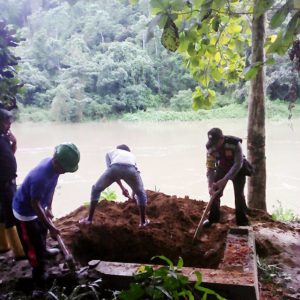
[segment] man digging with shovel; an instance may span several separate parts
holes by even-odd
[[[247,209],[244,193],[244,188],[246,180],[246,176],[251,176],[252,172],[252,168],[250,164],[246,159],[243,154],[241,145],[242,141],[240,138],[232,136],[223,135],[221,129],[217,128],[213,128],[208,131],[208,141],[206,145],[207,151],[207,173],[209,193],[212,196],[218,191],[212,202],[208,219],[204,221],[203,226],[208,228],[212,223],[219,222],[220,216],[220,198],[222,197],[222,193],[228,181],[231,180],[233,183],[235,199],[235,206],[236,224],[239,226],[246,226],[250,224],[246,215]]]
[[[140,213],[140,228],[148,225],[150,221],[146,217],[146,212],[147,197],[140,174],[136,166],[135,158],[126,144],[122,144],[106,154],[106,160],[107,168],[106,170],[92,187],[91,196],[91,202],[88,217],[79,221],[80,224],[89,225],[92,223],[94,213],[102,191],[103,191],[113,183],[116,182],[120,187],[124,196],[130,199],[129,193],[122,184],[121,180],[124,180],[131,188],[133,192],[133,199],[136,195]]]
[[[52,238],[56,239],[59,235],[59,230],[55,227],[51,221],[53,217],[51,210],[53,197],[59,176],[67,172],[74,172],[78,169],[78,165],[80,158],[80,152],[74,144],[60,144],[55,149],[53,157],[44,159],[40,164],[30,171],[17,191],[13,200],[13,211],[14,215],[17,220],[17,227],[22,244],[26,255],[32,267],[32,276],[36,289],[33,293],[33,299],[43,299],[46,287],[47,276],[46,267],[46,259],[57,254],[60,250],[55,248],[50,249],[46,247],[46,240],[48,229]]]

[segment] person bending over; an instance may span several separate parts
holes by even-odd
[[[46,259],[60,252],[55,248],[47,248],[46,243],[47,231],[55,240],[60,231],[52,224],[53,215],[51,211],[54,192],[56,187],[59,176],[67,172],[73,172],[77,171],[80,158],[80,152],[74,144],[66,143],[58,145],[55,149],[54,155],[41,161],[35,168],[31,170],[24,180],[22,184],[18,189],[13,200],[13,211],[14,215],[17,220],[17,227],[22,244],[26,255],[32,267],[32,277],[37,289],[36,292],[37,296],[45,291],[47,278],[46,265]]]
[[[246,215],[247,209],[245,200],[244,189],[246,180],[246,176],[251,176],[252,168],[250,164],[243,155],[241,143],[242,143],[242,139],[232,136],[224,135],[221,129],[217,128],[213,128],[208,131],[208,141],[206,145],[207,153],[207,159],[206,163],[207,167],[207,174],[209,193],[212,197],[213,193],[218,193],[212,204],[208,219],[204,223],[204,227],[209,227],[212,223],[219,222],[220,216],[220,199],[223,195],[223,191],[229,180],[233,182],[235,201],[235,206],[236,224],[240,226],[246,226],[250,224]]]
[[[92,187],[91,192],[90,205],[88,217],[81,219],[79,223],[88,225],[92,223],[94,213],[102,191],[103,191],[112,184],[116,182],[120,187],[124,196],[129,198],[129,192],[122,184],[121,180],[123,180],[129,185],[133,193],[132,199],[136,197],[139,208],[140,216],[140,227],[146,226],[150,221],[146,218],[146,210],[147,198],[139,170],[137,169],[135,156],[131,153],[130,149],[127,145],[123,144],[118,146],[114,149],[106,154],[106,162],[107,168],[98,180]]]

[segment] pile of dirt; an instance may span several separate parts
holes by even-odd
[[[83,206],[62,218],[55,221],[56,226],[60,229],[63,239],[77,261],[84,267],[92,259],[121,262],[150,263],[162,263],[161,260],[151,260],[152,256],[164,255],[176,263],[180,255],[183,259],[184,265],[205,268],[217,268],[223,257],[224,253],[227,233],[230,227],[236,227],[234,209],[225,206],[221,207],[221,218],[220,223],[213,224],[210,228],[204,229],[193,244],[193,237],[199,221],[207,204],[206,202],[193,200],[188,197],[181,198],[147,190],[148,200],[147,215],[151,223],[145,227],[139,228],[139,212],[135,201],[117,202],[102,201],[97,205],[92,226],[85,226],[79,225],[78,221],[88,215],[88,208]],[[276,266],[276,274],[268,281],[260,281],[261,300],[300,299],[300,276],[299,272],[300,266],[299,255],[300,251],[299,224],[288,224],[280,222],[274,222],[268,214],[258,210],[249,210],[249,216],[255,235],[257,253],[266,266]],[[0,276],[3,284],[11,278],[30,277],[30,268],[26,261],[21,264],[13,262],[9,259],[0,257]],[[54,276],[58,275],[59,269],[55,266],[63,261],[62,254],[51,266]],[[49,238],[49,244],[56,244]],[[0,286],[0,300],[1,296],[1,284]]]
[[[176,262],[180,255],[183,259],[185,266],[189,266],[209,268],[216,268],[223,256],[228,228],[234,225],[234,210],[227,207],[222,207],[223,216],[220,223],[213,225],[211,230],[205,230],[198,240],[193,243],[193,236],[207,203],[189,199],[188,197],[180,198],[159,193],[148,191],[148,198],[147,215],[150,220],[150,224],[143,228],[139,228],[139,212],[135,201],[117,202],[101,201],[96,208],[92,226],[79,226],[78,220],[86,216],[88,212],[87,208],[81,207],[72,213],[62,218],[56,222],[56,226],[59,228],[66,243],[71,249],[76,259],[83,264],[93,259],[97,259],[109,261],[149,263],[152,257],[158,255],[163,255]]]

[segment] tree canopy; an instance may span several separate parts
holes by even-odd
[[[209,108],[213,103],[217,94],[238,99],[239,104],[247,99],[248,91],[246,80],[253,77],[262,64],[269,64],[266,70],[266,88],[270,99],[288,99],[292,93],[295,100],[300,96],[299,81],[292,70],[293,65],[287,56],[279,57],[283,52],[291,43],[291,32],[298,33],[298,11],[291,9],[292,1],[260,1],[266,4],[258,7],[259,13],[271,8],[267,21],[273,26],[266,42],[266,49],[275,54],[263,62],[254,66],[250,64],[251,34],[250,26],[253,9],[250,2],[217,0],[193,1],[168,0],[156,1],[140,0],[136,6],[129,5],[129,1],[113,0],[94,1],[38,0],[10,0],[0,4],[0,17],[7,24],[13,25],[22,41],[17,47],[7,47],[11,54],[21,58],[13,80],[16,80],[16,73],[24,86],[24,94],[14,91],[21,108],[33,106],[47,110],[55,120],[76,122],[85,119],[96,119],[141,110],[164,108],[180,110],[188,110],[191,106],[179,104],[179,99],[193,91],[193,108]],[[294,54],[293,62],[300,60]],[[170,55],[171,50],[176,50],[175,55]],[[64,98],[66,103],[60,106]],[[295,85],[291,89],[291,81]]]

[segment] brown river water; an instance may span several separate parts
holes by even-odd
[[[235,120],[209,120],[194,122],[161,122],[157,123],[143,122],[125,122],[119,121],[76,124],[64,124],[16,123],[12,125],[12,130],[18,141],[18,149],[16,154],[18,165],[18,174],[17,183],[20,184],[28,172],[44,158],[52,155],[56,145],[63,142],[74,142],[81,151],[81,158],[79,169],[76,173],[61,175],[58,184],[54,197],[53,206],[53,211],[56,217],[62,216],[89,201],[91,187],[105,169],[105,153],[119,144],[127,143],[136,157],[146,189],[159,191],[167,194],[181,196],[187,195],[191,198],[208,201],[209,197],[207,189],[205,159],[205,145],[207,138],[207,131],[213,127],[219,127],[223,129],[224,134],[235,135],[243,138],[243,148],[246,153],[247,125],[247,119]],[[300,215],[300,157],[300,118],[291,122],[287,120],[279,121],[268,121],[266,125],[267,200],[268,211],[272,212],[278,205],[279,200],[284,208],[292,209],[296,214]],[[234,207],[233,189],[230,181],[222,199],[222,204]],[[110,189],[117,192],[119,200],[125,200],[119,191],[118,185],[113,184]]]

